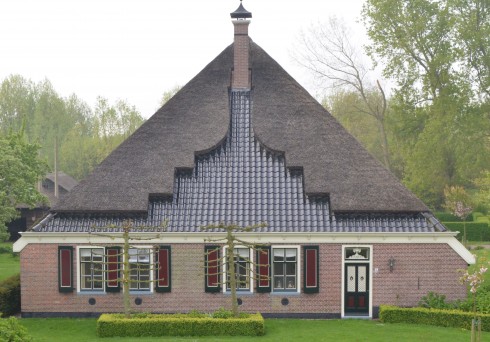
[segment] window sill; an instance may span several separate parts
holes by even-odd
[[[294,291],[273,291],[269,293],[274,296],[297,296],[301,294],[300,292]]]
[[[97,295],[104,295],[108,294],[104,291],[94,291],[86,290],[82,290],[77,292],[78,295],[92,295],[90,296]]]
[[[130,291],[130,295],[151,295],[154,293],[151,291]]]
[[[252,292],[248,290],[249,291],[237,291],[236,294],[238,296],[250,296],[255,294],[255,292]],[[222,293],[225,295],[231,295],[231,292],[229,291],[227,291]]]

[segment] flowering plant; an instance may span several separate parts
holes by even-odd
[[[482,265],[478,269],[470,273],[468,270],[465,270],[463,274],[460,278],[460,282],[464,284],[468,284],[470,288],[470,291],[473,295],[473,307],[474,317],[476,320],[476,294],[481,285],[484,281],[484,276],[488,269],[489,268]]]

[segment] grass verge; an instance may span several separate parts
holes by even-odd
[[[70,342],[117,341],[136,341],[140,342],[159,341],[194,341],[198,342],[219,341],[361,341],[435,341],[467,342],[470,338],[470,332],[462,329],[410,324],[384,324],[377,321],[367,320],[308,320],[286,319],[266,319],[266,336],[252,337],[227,336],[219,337],[148,337],[135,339],[134,337],[123,338],[119,337],[111,338],[97,338],[96,333],[96,319],[20,319],[21,324],[25,326],[36,342],[48,342],[66,341],[68,335]],[[490,340],[490,333],[486,332],[482,334],[482,341]]]
[[[13,256],[12,253],[0,253],[0,281],[10,277],[20,272],[20,263],[19,256]],[[12,243],[0,243],[0,246],[12,246]]]

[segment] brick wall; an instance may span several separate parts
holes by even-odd
[[[373,305],[392,304],[407,306],[415,306],[421,297],[432,290],[446,295],[449,301],[466,296],[465,287],[459,284],[457,270],[466,267],[465,262],[446,244],[374,244],[372,253],[373,257],[373,273],[372,277]],[[65,293],[58,293],[58,264],[57,260],[58,244],[29,244],[21,253],[21,275],[22,309],[23,313],[76,312],[81,313],[122,311],[122,293],[89,294]],[[177,244],[172,246],[172,292],[147,294],[132,296],[132,304],[137,296],[144,301],[140,306],[132,305],[135,310],[148,312],[183,312],[195,309],[203,311],[212,311],[229,305],[229,295],[218,293],[204,293],[203,244]],[[320,249],[320,292],[315,294],[258,294],[238,294],[243,302],[241,307],[242,311],[283,314],[305,313],[318,314],[340,314],[341,302],[342,244],[321,244]],[[391,256],[395,258],[395,268],[391,273],[387,264]],[[74,248],[74,272],[76,276],[77,262],[76,249]],[[96,305],[89,305],[89,298],[96,298]],[[283,297],[290,301],[287,306],[281,304]],[[301,255],[301,271],[303,257]]]
[[[247,20],[237,20],[233,21],[234,27],[234,66],[232,82],[232,88],[243,88],[248,89],[250,88],[249,69],[249,61],[250,39],[248,35],[248,26],[250,22]]]

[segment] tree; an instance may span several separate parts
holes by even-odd
[[[59,163],[62,170],[78,179],[82,179],[116,147],[139,127],[144,121],[137,109],[125,101],[119,100],[112,104],[106,99],[99,97],[94,110],[75,95],[64,98],[58,94],[48,79],[35,83],[18,75],[11,75],[2,81],[0,85],[0,132],[6,134],[11,131],[17,132],[22,126],[26,140],[31,143],[36,143],[40,145],[39,153],[41,157],[47,159],[49,165],[53,165],[54,159],[54,145],[57,140],[60,153]]]
[[[454,215],[463,220],[464,231],[463,238],[463,243],[466,244],[467,243],[466,224],[466,220],[469,214],[472,212],[471,201],[470,197],[463,187],[457,186],[453,186],[451,187],[446,187],[444,191],[445,197],[445,202],[444,207]]]
[[[130,296],[130,283],[141,283],[150,284],[163,279],[143,280],[133,279],[130,273],[134,270],[138,271],[143,270],[149,274],[159,268],[159,262],[155,263],[155,267],[150,266],[148,262],[141,262],[139,255],[136,255],[136,261],[130,262],[130,248],[138,248],[130,244],[135,242],[148,241],[160,238],[160,232],[165,231],[167,226],[167,222],[163,222],[160,226],[135,226],[132,220],[128,219],[123,221],[120,227],[114,225],[107,227],[91,227],[90,235],[108,237],[113,240],[120,239],[123,245],[122,252],[108,253],[100,255],[100,261],[96,263],[96,267],[100,270],[100,273],[113,274],[115,277],[103,277],[103,282],[121,282],[123,285],[123,300],[125,317],[130,318],[132,314]],[[158,232],[153,236],[145,235],[145,238],[137,233],[142,230],[153,232]],[[119,228],[122,232],[118,233],[107,232],[108,228],[115,229]],[[155,253],[158,253],[158,247],[154,246]]]
[[[0,134],[0,237],[0,241],[4,241],[8,236],[6,224],[20,215],[16,209],[17,204],[25,204],[31,206],[37,205],[45,202],[46,200],[37,190],[36,184],[47,171],[47,164],[38,157],[39,146],[34,144],[27,143],[22,130],[17,133],[10,133],[6,135]]]
[[[336,90],[343,89],[355,92],[359,99],[354,104],[355,110],[360,114],[369,116],[375,119],[382,149],[381,160],[386,167],[390,169],[390,157],[386,125],[387,103],[385,92],[379,80],[375,82],[368,81],[369,68],[365,65],[361,51],[351,40],[352,34],[343,21],[331,16],[325,25],[312,26],[307,33],[300,36],[300,46],[297,50],[295,58],[298,63],[310,71],[321,83],[326,84]]]
[[[452,15],[455,19],[455,28],[459,52],[464,61],[464,65],[468,71],[466,74],[471,76],[472,83],[479,86],[473,89],[476,89],[478,98],[486,97],[487,103],[490,98],[490,3],[486,0],[448,0]]]
[[[209,225],[201,228],[201,230],[208,230],[221,229],[226,231],[226,237],[217,239],[207,239],[206,242],[224,242],[227,248],[226,255],[217,260],[211,259],[210,258],[212,252],[208,252],[204,259],[211,263],[215,263],[219,265],[224,264],[223,271],[217,273],[218,276],[222,276],[226,273],[227,281],[218,283],[230,287],[231,299],[231,310],[234,317],[239,317],[236,288],[243,284],[248,284],[251,278],[255,279],[253,270],[255,267],[268,266],[252,262],[249,258],[238,255],[234,252],[237,246],[249,247],[252,251],[256,251],[261,245],[242,240],[236,237],[235,233],[245,232],[249,232],[262,227],[266,226],[264,223],[242,227],[232,224],[227,225],[223,223],[216,225]],[[217,274],[210,274],[206,268],[206,276]]]
[[[34,112],[35,102],[32,82],[19,75],[11,75],[2,81],[0,88],[0,133],[6,134],[12,131],[17,132],[24,126],[26,131],[26,135],[29,135],[29,123],[32,122]]]
[[[487,170],[482,173],[482,176],[475,180],[476,184],[479,188],[479,192],[478,192],[476,197],[479,203],[480,203],[485,207],[487,211],[490,210],[490,170]]]
[[[174,87],[164,92],[160,101],[160,107],[164,105],[178,92],[182,89],[182,86],[180,85],[175,85]]]
[[[400,150],[404,152],[403,182],[432,207],[439,208],[443,202],[444,186],[456,184],[469,185],[490,162],[488,145],[483,142],[489,137],[488,103],[478,95],[482,90],[475,91],[479,86],[465,69],[474,54],[462,46],[474,46],[471,39],[464,43],[460,42],[464,30],[457,13],[456,3],[467,11],[472,6],[460,1],[415,0],[411,1],[393,0],[368,0],[363,7],[363,20],[371,41],[367,51],[373,59],[384,65],[384,75],[396,81],[397,85],[394,91],[394,116],[400,119],[397,125],[398,132],[408,133],[411,137],[405,144],[400,138],[399,143],[406,145]]]

